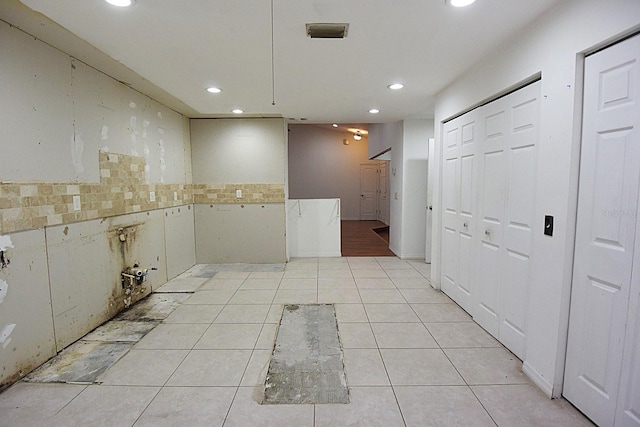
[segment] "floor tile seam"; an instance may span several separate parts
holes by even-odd
[[[440,348],[441,351],[446,358],[455,370],[459,376],[466,385],[470,387],[470,385],[466,379],[462,374],[458,368],[453,362],[449,356],[445,351],[444,349]]]
[[[481,406],[485,412],[496,426],[498,426],[498,424],[496,420],[495,420],[493,416],[488,409],[483,403],[479,397],[476,393],[472,386],[469,386],[470,391]]]
[[[160,387],[161,388],[165,386],[177,371],[187,358],[189,354],[193,351],[193,347],[191,350],[185,352],[185,354],[181,361],[176,366],[173,370],[170,375],[169,374],[164,382]],[[152,398],[152,402],[155,399],[155,395],[153,400]],[[160,389],[156,395],[157,397],[157,395],[160,391]],[[150,401],[149,406],[151,403]]]
[[[385,359],[384,359],[376,337],[370,322],[369,321],[369,325],[375,340],[377,346],[378,346],[377,350],[384,369],[387,380],[393,394],[398,410],[401,415],[403,423],[405,427],[407,426],[406,420],[399,403],[397,395],[393,387],[393,383],[390,376]],[[366,314],[366,309],[365,312]]]
[[[240,388],[240,386],[238,386],[234,388],[236,389],[234,395],[230,402],[229,406],[226,411],[222,424],[223,427],[226,423],[234,403],[238,395],[238,392]],[[249,361],[251,360],[251,356],[250,355]],[[241,383],[242,379],[242,377],[240,381]],[[244,377],[244,372],[243,375]]]
[[[187,353],[183,359],[176,367],[173,372],[169,375],[162,386],[159,386],[157,391],[154,395],[152,399],[149,401],[145,407],[136,418],[136,420],[132,423],[132,427],[137,423],[146,411],[152,404],[161,392],[162,390],[173,375],[174,375],[178,368],[184,361],[189,353],[188,351]]]
[[[93,384],[86,384],[84,386],[80,392],[79,392],[74,396],[53,414],[52,413],[52,417],[56,417],[57,416],[68,406],[73,402],[84,392]]]

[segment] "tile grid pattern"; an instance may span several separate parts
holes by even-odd
[[[148,183],[146,175],[147,166],[143,157],[111,153],[99,152],[100,183],[56,183],[0,182],[0,233],[10,233],[51,226],[133,213],[200,203],[205,204],[237,204],[284,203],[284,184],[229,183],[225,184],[180,184]],[[73,203],[73,196],[80,196],[81,210],[75,211]],[[235,196],[236,189],[243,190],[243,198],[238,200]],[[155,201],[150,200],[151,191],[155,192]]]
[[[99,379],[103,384],[90,386],[20,383],[0,396],[0,425],[37,425],[46,419],[47,425],[74,425],[98,423],[105,425],[203,425],[250,426],[270,425],[321,426],[360,425],[365,426],[488,425],[591,425],[587,420],[564,400],[549,400],[522,375],[519,361],[477,325],[459,307],[429,285],[429,265],[391,258],[294,259],[283,272],[244,272],[222,271],[199,287],[196,292]],[[345,405],[257,405],[284,303],[334,303],[345,360],[345,367],[352,403]],[[177,279],[189,278],[189,272]]]

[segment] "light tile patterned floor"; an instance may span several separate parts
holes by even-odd
[[[419,262],[387,258],[316,258],[295,259],[281,272],[222,271],[203,283],[196,292],[100,378],[101,384],[89,385],[18,383],[0,395],[0,426],[223,426],[385,426],[587,426],[592,424],[564,400],[548,400],[521,372],[521,362],[472,321],[470,317],[443,294],[429,287],[429,265]],[[264,380],[283,303],[335,303],[351,399],[348,405],[257,405],[256,400]],[[168,283],[165,289],[177,289],[195,283],[182,277],[180,283]]]

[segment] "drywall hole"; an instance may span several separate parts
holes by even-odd
[[[212,204],[211,203],[210,208],[213,208],[215,206]]]
[[[65,236],[68,235],[69,229],[68,225],[67,227],[66,225],[64,229],[63,228],[63,233]]]
[[[242,206],[241,204],[241,208],[244,208],[245,207],[244,203]]]
[[[181,211],[180,207],[179,209],[178,207],[178,213],[182,212]]]
[[[189,204],[188,209],[189,210],[191,210],[191,206]],[[212,206],[213,206],[213,205],[212,204]]]

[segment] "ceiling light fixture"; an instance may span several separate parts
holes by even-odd
[[[476,1],[474,0],[446,0],[447,3],[454,7],[465,7],[470,5]]]
[[[223,91],[219,88],[215,87],[210,87],[206,89],[208,92],[216,94],[216,93],[220,93]]]
[[[338,126],[339,125],[335,123],[331,125],[333,126],[331,127],[337,128]]]
[[[242,114],[244,111],[241,109],[235,109],[231,111],[233,112],[231,113],[238,114]]]
[[[134,1],[135,0],[104,0],[108,3],[114,6],[119,7],[128,7],[133,5]]]
[[[362,139],[362,135],[360,131],[357,131],[354,135],[354,139],[357,141],[361,140]]]
[[[403,84],[399,83],[395,83],[388,86],[388,88],[392,90],[398,90],[403,88],[404,86]]]
[[[380,112],[380,110],[373,108],[375,109],[371,109],[370,108],[369,113],[374,114],[376,114]]]

